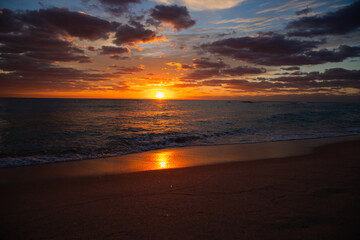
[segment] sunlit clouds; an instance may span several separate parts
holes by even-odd
[[[99,0],[75,1],[71,4],[50,0],[46,5],[28,1],[24,4],[4,3],[0,15],[0,97],[72,97],[101,98],[137,98],[160,99],[157,95],[161,91],[164,99],[259,99],[278,100],[288,96],[289,100],[309,97],[324,101],[334,99],[359,100],[359,59],[360,55],[359,34],[359,19],[360,3],[345,1],[262,1],[208,1],[176,0],[140,1],[136,0],[118,1]]]

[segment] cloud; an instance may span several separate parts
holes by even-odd
[[[128,57],[120,56],[121,54],[130,53],[130,51],[128,48],[124,47],[105,46],[102,46],[102,47],[100,50],[100,54],[105,55],[110,55],[110,58],[117,60],[124,60],[130,58]]]
[[[179,84],[175,84],[171,85],[171,88],[199,88],[197,87],[201,86],[196,83],[177,83]]]
[[[113,65],[109,67],[113,69],[117,72],[114,72],[114,74],[119,75],[130,75],[135,73],[140,72],[144,70],[144,66],[142,65],[135,67],[126,67],[114,65]]]
[[[3,10],[0,16],[0,32],[10,34],[18,31],[19,35],[31,35],[38,38],[43,35],[44,38],[54,38],[59,39],[60,36],[67,38],[68,37],[75,37],[92,41],[100,39],[108,39],[111,33],[115,33],[115,38],[114,42],[118,45],[125,44],[144,43],[164,39],[163,37],[156,36],[156,32],[145,28],[142,24],[135,21],[130,21],[134,26],[107,21],[84,13],[70,11],[65,8],[52,8],[48,9],[41,9],[37,11],[13,12],[10,10]]]
[[[176,66],[177,68],[177,70],[186,70],[193,69],[193,66],[185,64],[183,64],[175,62],[169,62],[165,64],[168,64],[166,65],[172,66]]]
[[[0,52],[3,53],[21,54],[36,59],[46,60],[51,62],[58,61],[68,62],[69,61],[76,61],[82,63],[90,62],[90,58],[86,56],[83,50],[76,47],[73,43],[50,36],[44,35],[40,35],[28,33],[21,33],[16,35],[12,34],[0,34],[0,43],[2,44],[0,47]],[[6,57],[8,55],[2,55],[2,57]]]
[[[208,70],[196,70],[190,73],[183,77],[181,78],[184,80],[200,80],[216,76],[220,76],[221,74],[219,70],[217,69],[212,69]]]
[[[126,56],[121,56],[117,54],[112,54],[114,55],[110,55],[110,58],[117,60],[127,60],[131,58]]]
[[[20,14],[19,17],[23,23],[29,26],[36,26],[37,28],[49,30],[50,29],[55,32],[57,31],[64,34],[74,37],[78,37],[81,39],[95,40],[102,39],[108,39],[109,33],[115,30],[117,23],[108,21],[83,13],[70,11],[65,8],[51,8],[49,9],[41,9],[37,11],[27,11],[23,14]]]
[[[300,67],[294,66],[290,67],[283,67],[280,69],[288,71],[300,70]]]
[[[224,0],[220,1],[216,0],[152,0],[159,3],[168,4],[176,4],[183,5],[187,6],[190,10],[200,11],[207,10],[213,10],[226,9],[234,7],[238,5],[243,2],[245,1],[243,0]]]
[[[211,21],[210,23],[215,24],[219,24],[236,23],[253,23],[267,21],[272,19],[273,18],[265,17],[261,17],[257,18],[241,18],[227,19],[215,21]]]
[[[195,25],[196,21],[192,19],[186,7],[174,5],[169,6],[163,5],[157,5],[152,9],[150,11],[150,16],[154,19],[164,23],[172,26],[174,30],[179,31],[182,29],[186,29],[194,25]]]
[[[128,11],[131,4],[137,4],[141,3],[141,0],[99,0],[99,2],[101,2],[106,11],[115,16],[121,16],[126,12]]]
[[[175,84],[173,87],[179,88],[198,87],[206,86],[209,87],[219,87],[229,89],[242,91],[263,93],[266,92],[273,94],[279,92],[289,94],[294,93],[317,92],[330,93],[334,94],[342,91],[346,88],[356,89],[360,89],[360,70],[351,70],[340,68],[335,68],[327,69],[323,72],[295,72],[286,76],[271,78],[270,77],[264,78],[264,77],[253,79],[219,79],[217,78],[223,76],[240,76],[253,73],[257,74],[266,70],[262,69],[240,66],[230,69],[226,69],[220,70],[216,69],[206,70],[196,70],[181,79],[182,83]],[[208,79],[213,77],[217,77],[216,79]]]
[[[310,8],[306,8],[298,11],[296,11],[296,16],[304,15],[308,15],[306,14],[310,13],[311,9]]]
[[[290,1],[285,2],[287,3],[279,2],[275,2],[280,4],[279,5],[279,6],[269,8],[258,11],[256,14],[260,14],[264,13],[273,12],[279,13],[281,12],[290,11],[296,9],[301,9],[310,8],[308,9],[314,8],[328,4],[328,2],[313,3],[315,2],[314,0],[308,1],[296,0],[292,0]]]
[[[128,48],[124,47],[105,46],[102,46],[100,54],[110,55],[115,54],[121,54],[128,53],[131,51]]]
[[[138,23],[136,27],[125,24],[120,26],[116,29],[115,40],[112,42],[119,46],[125,44],[130,46],[134,46],[137,43],[144,43],[160,41],[165,40],[163,36],[157,36],[155,32],[149,29],[145,29],[143,25],[139,23]]]
[[[128,45],[133,46],[137,43],[143,43],[164,40],[162,36],[157,36],[155,31],[145,29],[142,24],[132,21],[133,26],[105,20],[80,12],[74,12],[64,8],[50,8],[30,11],[13,11],[6,9],[0,10],[0,67],[1,71],[0,76],[0,88],[16,90],[20,85],[22,89],[43,91],[52,90],[77,91],[89,89],[98,90],[111,89],[111,86],[101,86],[101,82],[111,80],[125,74],[130,74],[142,71],[144,67],[128,68],[119,68],[113,73],[105,73],[81,70],[69,67],[60,67],[61,63],[75,61],[81,63],[91,62],[90,58],[86,55],[84,49],[88,51],[98,51],[102,54],[110,55],[112,59],[128,59],[119,55],[131,52],[127,47],[103,46],[99,50],[91,46],[80,47],[76,42],[76,38],[89,41],[104,40],[109,39],[112,34],[116,37],[112,40],[118,45]],[[92,83],[97,81],[99,84]]]
[[[230,38],[201,45],[202,49],[209,52],[257,64],[270,66],[293,65],[301,65],[320,64],[330,62],[340,62],[348,58],[360,56],[360,48],[343,45],[334,50],[322,49],[317,51],[311,50],[317,48],[323,41],[311,41],[295,39],[289,39],[279,34],[274,34],[270,35],[261,35],[253,37]]]
[[[200,68],[205,69],[207,70],[196,70],[188,74],[181,79],[186,80],[200,80],[214,77],[225,76],[240,76],[252,74],[261,74],[266,72],[266,69],[246,66],[240,66],[233,68],[229,68],[229,65],[225,64],[221,61],[217,62],[210,62],[206,57],[205,61],[203,57],[201,60],[201,64],[197,65],[195,62],[200,59],[194,59],[194,63],[195,68]]]
[[[71,38],[76,37],[83,39],[89,40],[108,39],[110,32],[115,31],[115,27],[119,24],[104,20],[82,13],[70,11],[64,8],[50,8],[31,11],[20,11],[14,12],[7,9],[3,9],[0,14],[0,53],[19,54],[36,59],[49,62],[49,63],[57,61],[61,62],[76,61],[81,63],[90,62],[90,58],[85,54],[84,50],[80,48],[73,42]],[[10,55],[1,55],[4,59]]]
[[[0,33],[4,33],[17,32],[21,30],[23,26],[21,19],[19,19],[18,14],[9,9],[1,9],[0,18]]]
[[[222,73],[226,75],[235,76],[239,76],[247,74],[259,74],[267,72],[265,68],[260,68],[244,66],[237,66],[239,67],[234,67],[236,68],[222,70]]]
[[[355,82],[358,84],[357,88],[360,88],[360,70],[349,70],[341,68],[330,68],[332,69],[327,69],[322,73],[318,72],[302,73],[303,76],[289,76],[276,78],[272,78],[271,81],[284,82],[297,82],[301,84],[303,83],[315,81],[317,84],[319,80],[326,81],[332,81],[336,80],[345,81],[350,81]]]
[[[299,93],[310,92],[317,92],[332,93],[340,91],[345,88],[360,89],[359,78],[360,80],[360,70],[349,70],[341,68],[332,68],[324,71],[323,73],[317,72],[304,73],[304,76],[291,76],[275,78],[262,78],[262,80],[229,79],[215,79],[202,81],[198,81],[195,83],[191,83],[177,84],[176,87],[199,87],[203,86],[214,87],[220,87],[228,89],[250,92],[268,92],[273,94],[280,92],[289,94],[299,92]]]
[[[88,45],[87,50],[92,51],[96,51],[96,48],[93,46],[89,46]]]
[[[358,30],[360,26],[360,1],[355,1],[355,2],[345,7],[334,12],[330,12],[322,16],[303,17],[298,20],[293,21],[287,24],[286,29],[293,30],[288,33],[289,36],[294,36],[309,37],[327,35],[341,35],[350,33]]]
[[[32,58],[24,55],[6,54],[2,54],[0,60],[0,69],[9,73],[0,73],[0,88],[3,90],[20,90],[17,88],[21,87],[21,90],[26,90],[39,91],[43,90],[48,91],[76,91],[89,89],[94,87],[93,83],[98,82],[105,81],[115,77],[111,74],[99,73],[92,73],[90,72],[67,67],[59,67],[45,61]]]
[[[241,79],[232,79],[228,80],[207,80],[200,83],[201,85],[208,86],[216,86],[231,89],[240,89],[244,91],[267,91],[271,89],[277,88],[281,88],[285,85],[284,84],[278,83],[274,83],[266,81],[255,82]]]
[[[220,59],[216,62],[212,62],[208,59],[210,58],[201,58],[199,59],[193,59],[193,61],[195,68],[210,68],[219,69],[223,68],[228,67],[230,66],[226,64]]]
[[[83,39],[93,41],[100,39],[109,39],[110,33],[115,32],[120,23],[111,22],[82,13],[70,11],[64,8],[51,8],[31,11],[13,11],[6,9],[0,10],[0,68],[2,71],[0,75],[0,88],[16,90],[20,86],[22,90],[43,91],[77,91],[89,89],[97,90],[104,89],[98,84],[93,84],[96,82],[108,81],[117,76],[112,74],[81,70],[69,67],[62,67],[58,65],[64,62],[68,62],[75,61],[81,63],[91,62],[90,58],[85,54],[84,49],[91,51],[95,51],[96,47],[80,47],[75,43],[74,38]],[[126,48],[117,48],[104,46],[101,50],[103,54],[127,52]]]

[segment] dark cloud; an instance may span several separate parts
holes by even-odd
[[[84,50],[73,41],[74,37],[91,41],[99,39],[107,39],[110,33],[114,31],[120,24],[107,21],[85,14],[77,12],[73,12],[63,8],[50,8],[31,11],[14,11],[3,9],[0,13],[0,69],[3,71],[0,76],[0,88],[5,89],[15,88],[21,86],[22,89],[41,90],[63,90],[69,91],[87,89],[95,89],[95,85],[90,82],[99,82],[109,80],[114,76],[110,74],[80,70],[68,67],[60,67],[58,63],[74,61],[82,63],[90,62],[90,58],[85,54]],[[87,50],[94,51],[95,47],[87,47]]]
[[[100,50],[100,54],[105,55],[110,55],[109,57],[116,60],[125,60],[130,58],[126,56],[121,56],[121,55],[126,53],[130,53],[130,51],[128,48],[124,47],[105,46],[102,46],[102,47]]]
[[[138,24],[134,27],[127,25],[122,25],[116,22],[111,22],[79,12],[73,12],[63,8],[51,8],[31,11],[19,11],[15,12],[4,8],[0,13],[0,54],[1,68],[4,72],[1,77],[10,81],[19,82],[29,81],[29,85],[33,80],[35,85],[40,81],[35,77],[42,77],[42,82],[51,83],[55,81],[63,82],[71,79],[80,81],[93,80],[99,80],[103,81],[107,79],[104,74],[87,74],[82,71],[71,68],[62,68],[56,65],[60,62],[65,62],[76,61],[82,63],[90,62],[90,58],[85,54],[84,50],[75,43],[72,39],[75,37],[92,41],[100,39],[108,39],[109,35],[114,32],[116,37],[115,42],[119,45],[124,44],[133,45],[140,42],[143,43],[160,39],[153,31],[144,29],[142,25]],[[131,51],[124,47],[103,46],[100,50],[100,54],[108,54],[112,59],[129,59],[120,55]],[[90,51],[95,51],[96,47],[84,47]],[[128,73],[129,69],[122,70],[122,74]]]
[[[6,9],[1,9],[0,18],[0,33],[4,33],[17,32],[21,30],[23,26],[23,24],[17,13],[13,12],[12,10]]]
[[[112,54],[114,55],[110,55],[110,59],[111,58],[115,60],[128,60],[131,58],[126,56],[121,56],[117,54]]]
[[[196,70],[191,73],[188,74],[181,79],[185,80],[200,80],[212,77],[221,75],[220,71],[217,69],[212,69],[210,70]]]
[[[193,69],[193,66],[185,64],[181,64],[181,69],[186,70]]]
[[[140,43],[155,42],[155,41],[163,39],[161,36],[157,36],[155,32],[149,29],[145,29],[143,25],[139,23],[136,27],[131,26],[126,24],[124,25],[119,26],[116,31],[114,43],[117,45],[121,45],[125,44],[130,45],[135,45],[135,43]]]
[[[108,81],[125,74],[131,74],[142,71],[142,67],[127,68],[123,67],[118,68],[112,73],[105,73],[80,70],[68,67],[61,67],[58,63],[76,61],[81,63],[90,62],[90,58],[85,54],[84,49],[91,51],[96,51],[96,47],[90,46],[81,48],[74,41],[74,37],[91,41],[102,39],[108,39],[111,33],[115,33],[115,44],[120,45],[124,44],[131,45],[154,41],[161,39],[154,31],[148,30],[134,20],[131,22],[132,26],[108,21],[83,13],[70,11],[64,8],[51,8],[29,11],[13,11],[6,9],[1,10],[0,15],[0,70],[0,89],[14,89],[18,87],[29,90],[58,90],[71,91],[112,89],[108,86],[102,87],[100,82]],[[99,50],[101,54],[106,54],[115,59],[129,59],[120,55],[131,51],[125,47],[104,46]],[[122,90],[125,86],[119,86]]]
[[[241,79],[232,79],[228,80],[209,80],[201,82],[201,85],[206,86],[214,86],[226,88],[231,89],[236,89],[246,91],[266,91],[273,90],[276,88],[283,88],[285,84],[279,83],[274,83],[266,81],[255,82]]]
[[[168,64],[166,65],[172,66],[176,66],[178,70],[187,70],[195,68],[191,65],[178,63],[176,62],[169,62],[165,64]]]
[[[259,81],[254,81],[242,79],[216,80],[208,80],[195,83],[199,86],[208,86],[221,87],[231,89],[236,89],[244,91],[273,92],[271,93],[281,92],[285,92],[289,94],[292,92],[331,92],[338,91],[344,88],[360,89],[360,70],[349,70],[341,68],[326,69],[323,73],[317,72],[303,73],[303,76],[293,76],[274,78],[263,79]]]
[[[307,73],[300,71],[294,71],[296,72],[292,72],[287,75],[304,75]]]
[[[319,72],[311,72],[307,73],[303,72],[299,75],[287,76],[275,78],[257,78],[257,80],[239,79],[215,79],[200,81],[203,79],[215,74],[221,74],[218,72],[214,72],[210,73],[206,76],[205,72],[193,76],[193,80],[197,80],[199,81],[187,82],[182,83],[173,85],[172,87],[182,88],[206,86],[215,87],[219,87],[231,90],[236,90],[250,92],[268,92],[273,94],[279,92],[285,93],[289,94],[299,92],[303,93],[322,92],[332,93],[340,91],[344,88],[360,89],[360,70],[349,70],[341,68],[332,68],[324,71],[323,73]]]
[[[288,71],[300,70],[300,67],[294,66],[290,67],[283,67],[280,69]]]
[[[152,9],[150,11],[150,16],[154,19],[163,23],[171,25],[176,31],[180,31],[182,29],[186,29],[194,25],[195,25],[196,21],[192,19],[186,7],[182,6],[173,5],[169,6],[163,5],[157,5]]]
[[[301,9],[303,10],[296,11],[296,15],[298,16],[303,15],[307,15],[311,10],[311,8],[307,8],[305,9]]]
[[[289,88],[293,91],[337,91],[345,88],[349,88],[360,89],[360,70],[349,70],[341,68],[326,69],[323,73],[317,72],[308,72],[310,73],[301,72],[301,74],[296,74],[275,78],[269,78],[265,81],[272,84],[278,88],[282,87],[284,92],[290,92]]]
[[[89,46],[86,48],[90,51],[96,51],[96,48],[93,46]]]
[[[286,29],[293,30],[287,34],[290,36],[296,36],[309,37],[325,35],[341,35],[353,32],[359,29],[360,25],[360,1],[355,1],[355,2],[335,12],[330,12],[322,16],[303,17],[298,20],[293,21],[287,24]]]
[[[0,49],[1,53],[21,54],[36,59],[51,62],[59,61],[62,62],[67,61],[90,62],[89,57],[85,55],[84,51],[71,41],[70,37],[77,37],[81,39],[93,40],[102,39],[107,39],[110,32],[114,31],[118,24],[104,20],[82,13],[70,11],[64,8],[50,8],[31,11],[20,11],[14,12],[7,9],[3,9],[0,14],[0,24],[1,28],[0,39],[1,44]],[[2,55],[3,58],[9,55]]]
[[[111,55],[118,54],[116,55],[127,53],[131,52],[130,51],[128,48],[122,47],[106,46],[102,46],[100,53],[100,54],[107,55]]]
[[[276,34],[271,35],[262,35],[255,37],[232,38],[216,41],[212,43],[201,45],[201,48],[206,51],[224,56],[228,56],[233,58],[258,64],[270,66],[293,65],[301,65],[320,64],[330,62],[340,62],[348,58],[360,56],[360,48],[342,45],[337,49],[330,50],[326,49],[323,49],[316,51],[311,50],[316,48],[324,41],[310,41],[286,38],[282,35]]]
[[[225,76],[240,76],[252,74],[258,74],[265,73],[267,69],[261,68],[252,67],[244,66],[240,66],[233,68],[222,69],[223,67],[220,68],[218,65],[212,65],[211,64],[212,68],[208,64],[201,68],[211,68],[211,69],[203,70],[196,70],[188,74],[181,79],[188,80],[200,80],[214,77]]]
[[[293,39],[287,39],[281,35],[273,35],[269,36],[248,37],[234,38],[230,38],[213,42],[214,43],[204,44],[201,46],[204,50],[226,56],[230,56],[239,59],[256,62],[259,59],[266,59],[278,56],[282,57],[292,55],[301,54],[306,51],[310,50],[317,47],[320,43],[319,41],[304,41]]]
[[[95,40],[100,39],[107,39],[109,32],[114,31],[117,25],[116,23],[111,22],[92,16],[83,13],[70,11],[65,8],[50,8],[48,9],[44,9],[29,11],[20,11],[14,12],[8,9],[2,9],[0,15],[0,32],[6,33],[23,32],[30,32],[55,36],[60,34],[83,39]]]
[[[126,12],[128,11],[131,4],[137,4],[141,3],[141,0],[99,0],[99,2],[101,2],[106,11],[115,16],[121,16]]]
[[[220,59],[216,62],[211,62],[209,58],[201,58],[197,59],[193,59],[193,61],[195,68],[210,68],[219,69],[223,68],[228,67],[230,66],[226,64]]]
[[[259,74],[267,72],[265,68],[260,68],[244,66],[239,66],[231,69],[226,69],[222,70],[222,73],[226,75],[235,76],[239,76],[247,74]]]
[[[86,56],[83,50],[79,48],[71,42],[46,33],[39,34],[39,33],[31,31],[25,31],[23,32],[18,32],[15,34],[0,34],[0,44],[1,42],[0,51],[2,53],[7,53],[20,54],[28,56],[36,59],[40,59],[47,60],[51,62],[56,61],[77,61],[82,63],[85,62],[90,62],[90,58]],[[8,55],[4,55],[1,57],[5,57]]]
[[[78,37],[81,39],[97,40],[98,39],[108,39],[110,32],[114,31],[117,25],[116,23],[107,21],[84,13],[70,11],[64,8],[52,8],[50,9],[41,9],[38,11],[28,11],[24,17],[28,22],[35,21],[41,18],[47,21],[52,26],[48,26],[50,27],[54,26],[63,31],[67,33],[69,36]]]
[[[64,67],[59,67],[46,61],[35,59],[24,55],[6,54],[2,54],[0,60],[0,69],[10,73],[0,73],[0,89],[17,90],[20,86],[22,90],[31,90],[35,91],[44,90],[59,91],[63,90],[70,91],[77,91],[90,88],[92,86],[92,82],[99,82],[108,80],[114,75],[101,73],[92,73],[72,68]]]
[[[333,68],[331,69],[327,69],[323,72],[325,73],[316,72],[304,73],[303,71],[301,75],[305,75],[303,76],[295,76],[274,78],[270,80],[272,81],[289,82],[295,82],[304,83],[307,81],[317,81],[321,80],[326,81],[332,81],[336,80],[345,81],[353,81],[358,83],[358,89],[360,86],[360,70],[349,70],[341,68]]]
[[[143,71],[145,66],[141,65],[137,67],[126,67],[114,65],[113,65],[109,67],[113,69],[117,72],[114,72],[114,74],[127,75],[132,74]]]
[[[360,47],[353,47],[345,45],[340,45],[337,49],[331,50],[326,49],[322,49],[318,51],[313,51],[305,52],[305,54],[308,59],[304,59],[304,63],[302,64],[318,64],[330,62],[340,62],[348,58],[360,56]]]
[[[228,32],[227,32],[216,34],[216,37],[221,38],[227,36],[236,34],[236,31],[232,30],[234,31]],[[210,35],[207,36],[207,37],[208,38]]]

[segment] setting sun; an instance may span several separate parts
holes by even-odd
[[[163,99],[165,96],[166,95],[162,92],[157,92],[156,94],[156,98],[161,99]]]

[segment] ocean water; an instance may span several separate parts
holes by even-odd
[[[360,133],[360,103],[305,103],[271,102],[213,101],[187,100],[117,100],[83,99],[10,99],[2,98],[0,102],[0,167],[8,167],[49,163],[63,161],[82,160],[114,156],[163,148],[198,145],[207,145],[262,142],[327,137],[354,135]]]

